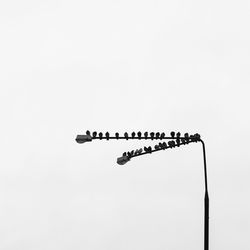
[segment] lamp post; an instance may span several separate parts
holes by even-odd
[[[132,158],[143,155],[153,153],[157,151],[169,149],[187,144],[194,142],[201,142],[203,151],[204,171],[205,185],[204,208],[204,250],[209,250],[209,197],[208,193],[207,172],[206,159],[205,144],[203,140],[201,139],[199,134],[190,135],[186,132],[182,138],[180,132],[177,133],[173,132],[170,133],[171,137],[166,137],[165,133],[161,133],[157,132],[158,133],[150,132],[152,133],[145,132],[143,137],[141,132],[137,133],[133,132],[130,137],[126,131],[123,136],[119,136],[119,133],[115,133],[115,136],[112,137],[107,131],[104,135],[101,131],[98,135],[97,132],[93,132],[91,136],[90,131],[86,131],[86,135],[77,135],[76,140],[77,143],[82,143],[89,142],[95,139],[103,140],[104,139],[109,140],[116,139],[116,140],[120,139],[131,140],[129,139],[148,140],[169,140],[168,143],[164,142],[154,146],[154,150],[150,147],[144,147],[144,152],[142,148],[130,151],[131,152],[124,152],[121,157],[117,158],[117,162],[119,165],[123,165],[127,163]]]

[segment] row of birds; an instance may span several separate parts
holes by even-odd
[[[190,138],[184,139],[185,138],[178,139],[178,138],[174,141],[175,140],[168,141],[168,145],[166,142],[160,143],[154,146],[154,151],[151,146],[147,147],[144,147],[144,153],[151,153],[155,151],[162,150],[164,150],[168,148],[173,148],[177,146],[178,147],[181,145],[187,144],[191,142],[196,142],[199,140],[198,135],[191,136],[190,135],[191,139]],[[129,152],[125,152],[124,151],[123,156],[128,156],[129,158],[133,156],[139,155],[143,153],[143,149],[141,148],[139,149],[133,150]]]
[[[142,135],[144,135],[144,139],[164,139],[165,135],[164,131],[163,133],[156,132],[158,133],[150,132],[152,133],[150,133],[146,132]],[[101,132],[97,133],[96,131],[91,134],[89,130],[87,130],[86,133],[86,135],[91,136],[94,140],[97,136],[100,139],[105,139],[109,140],[110,136],[109,132],[106,132],[105,135]],[[185,133],[184,136],[186,140],[194,138],[200,139],[200,135],[198,134],[188,136],[190,135],[187,133]],[[141,140],[142,134],[140,131],[136,133],[134,132],[131,133],[131,137],[132,139],[136,137],[137,134],[139,140],[140,138]],[[173,130],[170,134],[172,138],[176,138],[175,137],[178,139],[181,135],[181,133],[179,132],[175,133]],[[125,139],[129,140],[129,135],[126,131],[124,134]],[[120,139],[119,133],[115,133],[115,135],[116,139]]]

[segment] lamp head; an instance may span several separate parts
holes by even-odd
[[[120,165],[124,165],[125,164],[130,160],[128,156],[126,155],[123,156],[118,158],[117,159],[117,163]]]
[[[92,137],[89,135],[77,135],[76,139],[75,139],[77,143],[82,143],[90,141],[92,141]]]

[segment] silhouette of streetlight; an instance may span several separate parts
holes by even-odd
[[[184,134],[184,137],[182,137],[180,132],[176,133],[172,131],[170,134],[170,137],[166,137],[165,133],[161,133],[157,132],[158,133],[150,132],[152,133],[145,132],[143,137],[141,132],[137,133],[138,137],[134,131],[131,136],[126,132],[124,133],[124,137],[118,135],[120,134],[116,132],[113,138],[107,131],[105,134],[101,132],[98,135],[97,132],[93,132],[91,136],[90,131],[86,131],[86,135],[77,135],[76,140],[77,143],[83,143],[92,141],[94,139],[98,139],[102,140],[104,139],[109,140],[116,139],[125,139],[127,140],[132,139],[145,140],[149,139],[154,140],[171,140],[167,142],[169,143],[164,142],[154,146],[153,150],[150,145],[149,147],[144,147],[144,151],[140,149],[133,150],[129,152],[124,152],[121,157],[117,158],[117,162],[119,165],[123,165],[127,163],[132,158],[143,155],[147,154],[151,154],[157,151],[164,150],[171,148],[177,147],[194,142],[201,142],[203,150],[204,171],[205,183],[204,209],[204,250],[209,250],[209,200],[207,178],[207,172],[206,159],[205,144],[203,140],[201,139],[199,134],[190,135],[187,133]]]

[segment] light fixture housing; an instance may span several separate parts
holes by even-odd
[[[128,156],[124,155],[126,156],[124,156],[117,158],[117,163],[120,165],[124,165],[125,164],[130,160]]]
[[[81,143],[80,144],[87,142],[92,141],[92,137],[89,135],[77,135],[76,139],[75,139],[77,143]]]

